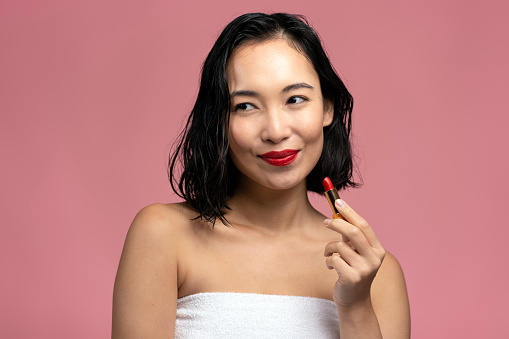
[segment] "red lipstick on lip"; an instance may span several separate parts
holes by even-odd
[[[294,161],[299,151],[291,149],[286,149],[281,151],[273,151],[265,153],[260,156],[264,161],[274,166],[284,166],[288,165]]]
[[[323,181],[323,186],[325,190],[325,194],[330,206],[332,211],[333,211],[333,219],[344,219],[339,212],[335,206],[335,200],[340,199],[339,195],[328,176]]]

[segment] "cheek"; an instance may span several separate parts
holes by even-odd
[[[309,142],[316,141],[321,141],[323,138],[323,121],[322,116],[317,117],[316,116],[307,118],[301,121],[301,134],[303,138]]]
[[[305,129],[303,136],[307,145],[307,154],[308,160],[314,167],[319,160],[322,153],[324,140],[323,135],[323,127],[321,123],[317,123],[315,119],[315,121],[309,123],[309,127]]]
[[[252,138],[250,134],[252,133],[252,129],[250,129],[248,124],[242,122],[242,120],[238,121],[235,119],[231,119],[229,127],[229,136],[230,150],[235,152],[238,151],[245,151],[252,143]]]

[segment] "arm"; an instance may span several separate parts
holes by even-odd
[[[407,293],[401,268],[394,257],[386,252],[379,242],[369,224],[341,200],[337,200],[336,205],[341,214],[346,220],[326,220],[327,227],[341,234],[346,241],[332,242],[327,245],[325,250],[326,262],[329,269],[335,269],[338,274],[338,280],[334,288],[334,300],[337,304],[342,338],[410,338],[410,320]]]
[[[373,282],[371,290],[371,300],[384,338],[410,338],[410,309],[404,275],[400,265],[397,260],[391,253],[387,252],[384,260]]]
[[[142,209],[135,218],[128,232],[120,261],[114,286],[113,303],[112,338],[174,338],[174,321],[176,314],[176,307],[178,290],[177,279],[177,249],[175,236],[170,232],[176,228],[171,226],[170,214],[165,205],[155,204]]]

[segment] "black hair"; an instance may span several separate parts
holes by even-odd
[[[168,174],[172,188],[176,194],[187,201],[199,214],[197,218],[204,219],[214,224],[218,217],[224,224],[229,224],[224,215],[229,198],[233,195],[238,176],[238,172],[229,155],[228,127],[230,106],[229,90],[226,75],[227,64],[236,47],[248,42],[260,42],[276,38],[286,39],[310,60],[318,74],[323,98],[334,104],[334,117],[332,123],[324,128],[324,144],[320,159],[307,178],[307,190],[323,194],[322,180],[325,176],[329,177],[337,189],[359,186],[352,180],[353,164],[350,140],[351,118],[353,99],[331,64],[314,29],[310,27],[303,16],[283,13],[266,14],[262,13],[248,13],[238,17],[226,26],[213,46],[203,65],[200,86],[196,101],[184,129],[179,136],[169,161]]]

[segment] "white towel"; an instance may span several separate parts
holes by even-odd
[[[246,293],[233,293],[216,292],[212,293],[200,293],[191,295],[178,299],[175,332],[175,338],[190,338],[194,339],[209,338],[334,338],[339,338],[339,323],[336,305],[333,301],[310,297],[256,294]]]

